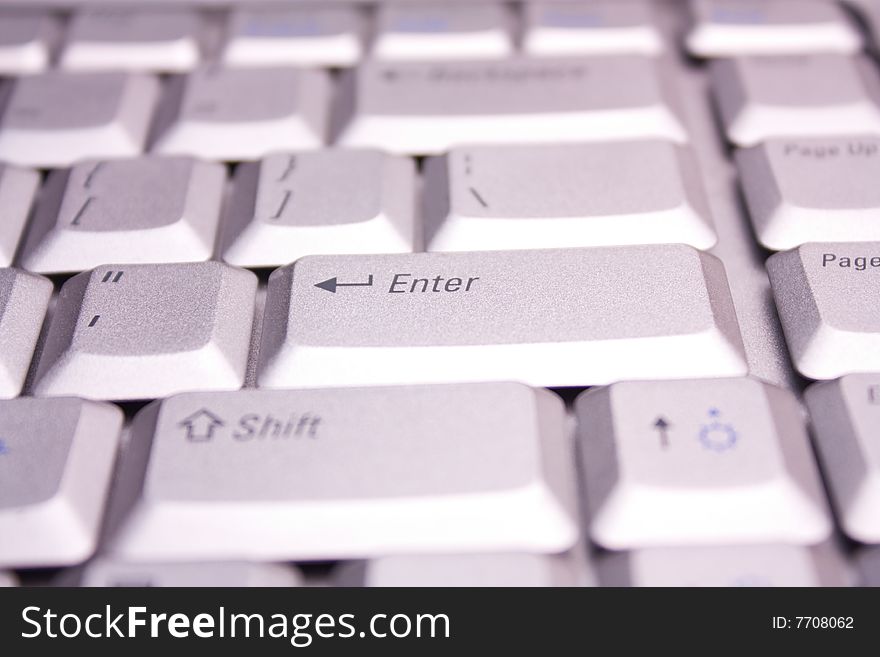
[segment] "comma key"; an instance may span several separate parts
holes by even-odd
[[[810,243],[793,250],[774,255],[766,263],[785,337],[796,368],[806,377],[816,379],[831,379],[850,373],[880,370],[880,306],[877,302],[880,291],[880,243],[876,242],[850,243]]]
[[[258,373],[258,386],[267,388],[432,383],[515,379],[536,386],[570,386],[602,384],[621,379],[733,376],[747,372],[742,343],[723,267],[716,258],[680,244],[607,248],[308,257],[275,271],[270,278]]]
[[[360,559],[393,554],[512,552],[554,554],[571,548],[579,538],[572,446],[565,428],[564,406],[554,393],[509,383],[393,388],[265,391],[251,390],[226,393],[187,393],[153,403],[138,414],[132,426],[132,448],[124,455],[110,513],[108,551],[115,558],[132,561]],[[302,417],[322,419],[315,435],[283,428],[298,426]],[[257,415],[266,431],[241,431]]]

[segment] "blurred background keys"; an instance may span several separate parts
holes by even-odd
[[[71,73],[54,71],[38,75],[17,78],[10,83],[11,89],[0,117],[0,159],[11,163],[36,167],[67,167],[79,159],[136,156],[143,151],[154,107],[159,99],[159,80],[151,75],[114,72],[90,73]]]
[[[253,562],[219,562],[201,561],[189,563],[127,563],[99,557],[88,564],[83,571],[78,585],[89,587],[296,587],[302,585],[302,578],[296,567],[280,564]]]
[[[150,8],[135,10],[118,7],[82,8],[74,13],[67,28],[67,39],[60,57],[60,67],[71,70],[125,70],[169,73],[192,70],[199,64],[201,57],[201,24],[199,15],[195,10]]]
[[[190,389],[220,390],[237,389],[243,385],[253,320],[257,278],[253,273],[216,262],[199,263],[102,266],[71,278],[63,285],[37,370],[34,393],[40,396],[76,395],[89,398],[113,400],[151,399]]]
[[[123,413],[116,406],[74,399],[20,399],[0,401],[0,537],[0,566],[31,567],[79,564],[90,556],[95,548],[123,421]]]
[[[198,559],[306,560],[371,557],[396,553],[514,551],[549,553],[565,551],[578,540],[572,446],[564,426],[564,404],[552,393],[504,383],[409,388],[270,391],[182,394],[150,405],[134,420],[132,446],[120,467],[122,489],[116,492],[109,551],[120,558],[138,561],[176,561]]]
[[[257,7],[244,6],[233,9],[230,15],[226,41],[221,58],[226,67],[253,67],[294,65],[317,66],[352,66],[362,59],[364,35],[363,17],[357,8],[343,5],[327,6],[294,7]]]
[[[803,376],[815,379],[829,379],[853,372],[880,371],[880,305],[878,301],[878,282],[880,278],[880,242],[809,243],[793,250],[775,254],[766,262],[779,315],[794,365]]]
[[[0,268],[0,399],[15,397],[20,393],[37,343],[53,290],[52,284],[48,279],[9,268]]]
[[[248,267],[281,266],[306,255],[328,253],[378,253],[411,252],[419,246],[421,232],[416,213],[417,177],[415,162],[411,159],[370,150],[328,150],[312,153],[272,154],[255,163],[242,163],[236,170],[234,196],[225,226],[223,259],[231,264]]]
[[[827,539],[833,529],[801,412],[792,393],[749,378],[655,382],[623,382],[585,392],[576,401],[591,539],[606,549],[624,549],[687,545],[718,545],[758,543],[815,544]]]
[[[28,270],[43,273],[75,272],[89,269],[108,262],[145,263],[201,261],[211,258],[218,228],[224,191],[225,169],[219,164],[202,162],[184,157],[161,157],[149,156],[122,160],[88,161],[76,165],[70,170],[53,171],[45,186],[21,258],[22,265]]]
[[[165,155],[186,155],[218,160],[252,160],[274,151],[318,148],[326,142],[325,126],[330,100],[330,80],[327,72],[316,69],[281,68],[227,69],[211,66],[171,80],[167,88],[152,152]]]
[[[880,543],[880,441],[877,436],[880,423],[880,374],[855,374],[833,381],[815,384],[806,391],[805,400],[810,411],[818,450],[823,464],[831,495],[836,504],[841,525],[845,533],[853,539],[867,543]]]
[[[741,55],[776,55],[822,53],[856,53],[863,46],[860,32],[844,9],[835,3],[812,0],[690,0],[693,23],[686,38],[686,46],[691,54],[698,57],[729,57]]]
[[[11,9],[5,8],[0,23],[0,75],[22,75],[42,72],[48,68],[52,57],[52,49],[58,36],[58,27],[54,18],[47,12],[29,9]]]
[[[631,142],[569,145],[494,146],[453,149],[448,155],[429,159],[425,166],[424,217],[428,251],[460,251],[599,246],[656,243],[686,243],[698,248],[711,248],[716,239],[697,166],[690,151],[665,141],[635,141]]]

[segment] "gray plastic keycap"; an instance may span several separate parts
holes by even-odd
[[[619,587],[812,587],[848,586],[849,582],[843,559],[829,543],[813,547],[786,545],[750,545],[699,547],[648,548],[627,552],[607,553],[598,559],[596,567],[601,585]]]
[[[37,73],[45,70],[50,64],[52,47],[57,35],[57,24],[48,12],[38,10],[3,8],[0,17],[0,75],[20,75]]]
[[[48,73],[18,78],[13,82],[11,92],[0,117],[0,159],[20,165],[48,168],[68,166],[81,159],[130,157],[141,153],[145,144],[154,108],[159,96],[159,80],[152,75],[111,72],[103,73],[70,73],[54,71]]]
[[[45,317],[53,289],[52,283],[43,277],[30,274],[13,269],[0,268],[0,399],[18,396],[24,383]]]
[[[120,558],[139,561],[186,561],[196,559],[298,560],[371,557],[397,553],[513,551],[552,553],[568,550],[577,540],[573,458],[561,400],[552,393],[509,383],[397,388],[267,391],[245,390],[233,393],[189,393],[156,402],[139,413],[133,424],[132,446],[122,462],[108,550]]]
[[[414,251],[420,232],[416,219],[417,173],[413,159],[367,150],[326,150],[312,153],[273,154],[256,163],[242,163],[236,170],[234,195],[224,228],[223,259],[231,264],[248,267],[277,266],[287,264],[304,255],[342,253],[389,253]]]
[[[12,264],[30,212],[33,201],[40,183],[40,177],[38,172],[8,165],[0,164],[0,267],[7,267]]]
[[[850,373],[880,370],[880,254],[880,242],[858,243],[812,243],[772,256],[766,263],[786,340],[796,368],[805,376],[814,379],[830,379]]]
[[[516,380],[539,386],[568,386],[598,384],[629,378],[680,378],[745,374],[746,366],[738,327],[721,262],[682,244],[612,248],[357,256],[312,256],[275,271],[270,279],[258,374],[259,387],[401,384],[499,380]]]
[[[257,279],[253,273],[219,263],[218,262],[144,265],[106,265],[73,277],[62,287],[36,375],[34,393],[41,396],[75,395],[89,398],[119,400],[150,399],[192,389],[219,390],[237,389],[243,385],[253,320]]]
[[[90,557],[95,548],[123,419],[123,413],[115,406],[70,398],[62,399],[21,398],[0,402],[0,537],[0,567],[30,567],[68,565],[81,562]]]
[[[292,587],[302,586],[302,578],[296,567],[282,564],[251,562],[209,562],[201,561],[189,563],[127,563],[105,558],[99,558],[90,562],[82,573],[80,585],[87,587]]]
[[[428,251],[453,251],[554,248],[659,243],[685,243],[700,248],[710,248],[716,240],[697,164],[689,150],[665,141],[636,141],[619,143],[473,147],[455,149],[445,156],[430,158],[425,165],[424,213]]]
[[[770,140],[752,148],[740,150],[735,154],[744,192],[757,238],[767,248],[777,250],[789,249],[808,242],[853,241],[880,241],[880,223],[876,219],[880,211],[880,189],[874,182],[880,178],[880,138],[864,137]]]
[[[880,543],[880,440],[877,432],[880,425],[880,374],[853,374],[834,381],[817,383],[806,390],[805,399],[811,415],[815,440],[823,464],[831,495],[836,505],[841,526],[846,534],[855,540],[867,543]]]
[[[271,152],[320,148],[325,142],[326,124],[331,91],[329,73],[318,69],[281,68],[227,69],[211,66],[170,80],[157,124],[157,137],[152,146],[153,152],[165,155],[187,155],[217,160],[255,160]]]
[[[52,171],[44,188],[21,258],[23,268],[40,273],[79,272],[110,262],[151,263],[205,261],[212,256],[219,223],[225,183],[225,168],[218,164],[202,162],[184,157],[150,157],[78,163],[70,170]]]
[[[688,141],[679,112],[674,84],[664,63],[649,57],[622,56],[583,58],[512,58],[495,61],[433,62],[391,62],[367,61],[342,76],[334,126],[335,143],[348,147],[373,147],[397,153],[428,154],[442,153],[454,146],[471,144],[606,141],[656,138],[682,142]]]
[[[731,378],[710,380],[623,382],[585,392],[576,401],[591,539],[610,550],[688,545],[787,544],[816,544],[828,538],[832,527],[823,490],[797,399],[787,391],[752,379]]]

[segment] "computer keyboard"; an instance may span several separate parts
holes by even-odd
[[[595,0],[491,2],[158,3],[151,8],[0,3],[0,585],[176,586],[880,586],[880,290],[880,2],[876,0]]]

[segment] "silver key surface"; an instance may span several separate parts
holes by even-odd
[[[437,3],[431,5],[382,3],[377,9],[375,19],[375,32],[370,51],[373,57],[385,60],[423,60],[503,58],[511,56],[514,52],[513,35],[513,24],[510,8],[500,4],[474,4],[469,6]]]
[[[880,543],[880,436],[877,431],[880,424],[880,374],[853,374],[834,381],[817,383],[806,390],[805,399],[811,416],[815,440],[843,530],[852,539],[867,543]]]
[[[767,248],[777,250],[790,249],[807,242],[880,241],[880,189],[874,182],[880,178],[880,138],[864,137],[840,137],[835,138],[769,140],[760,145],[738,151],[736,157],[744,193],[757,238]]]
[[[676,105],[676,93],[665,66],[651,57],[624,56],[612,57],[531,59],[521,58],[493,61],[385,63],[370,60],[342,76],[333,131],[337,144],[352,147],[375,147],[394,152],[424,154],[441,153],[456,145],[476,143],[569,142],[663,138],[682,143],[688,139]]]
[[[802,55],[779,57],[746,57],[713,61],[710,69],[717,103],[728,140],[737,145],[750,146],[771,138],[808,137],[827,137],[845,135],[880,135],[880,84],[874,64],[863,58],[838,55]]]
[[[834,587],[847,586],[849,582],[842,557],[828,543],[812,547],[788,545],[751,545],[696,547],[649,548],[627,552],[609,553],[599,558],[596,567],[601,585],[619,587]]]
[[[85,158],[113,158],[139,155],[144,147],[154,107],[159,95],[159,80],[147,74],[50,72],[43,74],[18,78],[14,81],[0,119],[0,159],[25,166],[44,167],[63,167]]]
[[[8,165],[0,164],[0,267],[9,267],[12,263],[30,213],[31,207],[40,183],[40,176],[38,172]]]
[[[527,54],[535,56],[562,56],[624,54],[659,55],[665,48],[664,39],[656,22],[652,3],[648,0],[596,0],[580,1],[566,0],[545,2],[531,2],[523,4],[524,24],[523,48]]]
[[[796,249],[774,255],[766,262],[780,319],[795,367],[806,377],[816,379],[830,379],[850,373],[880,370],[880,305],[877,301],[880,290],[880,242],[857,243],[808,243]]]
[[[287,68],[227,69],[211,66],[171,80],[165,98],[153,151],[165,155],[188,155],[219,160],[254,160],[270,152],[318,148],[324,144],[331,88],[328,73],[322,70]]]
[[[424,212],[427,250],[435,251],[502,250],[660,243],[685,243],[700,248],[711,248],[716,238],[696,161],[688,150],[666,141],[634,141],[615,143],[562,145],[498,146],[458,148],[443,156],[429,159],[425,166]]]
[[[335,583],[340,586],[353,587],[561,587],[582,586],[592,584],[586,565],[583,558],[570,552],[561,555],[505,553],[437,555],[406,555],[382,557],[365,561],[348,563],[340,566],[335,574]]]
[[[38,73],[47,69],[51,60],[51,51],[57,34],[57,26],[53,18],[46,12],[23,9],[13,9],[4,7],[0,12],[0,75],[18,75]]]
[[[257,280],[254,274],[218,262],[144,265],[105,265],[73,277],[63,285],[35,377],[34,392],[40,396],[75,395],[88,398],[121,400],[150,399],[192,389],[219,390],[237,389],[243,385],[252,326]]]
[[[16,397],[22,389],[48,307],[53,288],[52,283],[45,278],[8,268],[0,268],[0,399]]]
[[[862,47],[861,33],[838,3],[812,0],[691,0],[693,22],[686,38],[686,44],[690,53],[699,57],[730,57],[744,55],[769,55],[835,53],[857,53]]]
[[[656,382],[624,382],[582,393],[576,403],[587,504],[589,508],[591,539],[610,550],[687,545],[788,544],[816,544],[828,538],[832,528],[821,483],[797,400],[791,393],[749,378]]]
[[[309,8],[242,6],[231,11],[227,36],[222,56],[224,64],[229,67],[250,67],[296,65],[317,66],[352,66],[362,58],[364,47],[364,31],[363,18],[355,6],[327,6]]]
[[[326,150],[312,153],[273,154],[256,163],[242,163],[236,170],[234,194],[224,232],[223,259],[232,264],[248,267],[280,266],[305,255],[339,253],[380,253],[411,252],[416,248],[420,233],[416,218],[417,175],[414,160],[375,151]]]
[[[131,159],[81,162],[71,169],[50,172],[20,259],[24,268],[41,273],[78,272],[109,262],[142,263],[204,261],[212,256],[219,223],[226,173],[222,165],[197,161],[190,158],[145,156]]]
[[[564,408],[558,396],[512,383],[393,388],[183,394],[155,403],[139,413],[134,422],[131,446],[120,467],[121,490],[116,492],[109,551],[120,558],[139,561],[210,559],[299,560],[337,558],[364,558],[396,553],[513,551],[553,553],[569,549],[577,539],[572,445],[564,426]]]
[[[0,537],[0,567],[32,567],[76,564],[88,558],[95,549],[123,418],[122,412],[116,406],[70,398],[53,400],[22,398],[0,402]]]
[[[82,8],[74,13],[68,25],[66,42],[60,57],[60,67],[71,70],[118,70],[161,72],[165,73],[187,71],[196,67],[201,57],[201,30],[200,17],[195,10],[150,8],[141,10],[116,7]]]
[[[249,562],[207,562],[201,561],[189,563],[129,563],[98,557],[85,567],[79,585],[87,587],[280,587],[296,587],[302,585],[302,578],[298,570],[293,566],[269,563]]]
[[[497,380],[516,380],[539,386],[568,386],[598,384],[629,378],[672,378],[744,374],[746,367],[737,323],[722,265],[712,257],[682,245],[613,248],[358,256],[312,256],[275,271],[270,278],[257,384],[266,387],[402,384]]]

